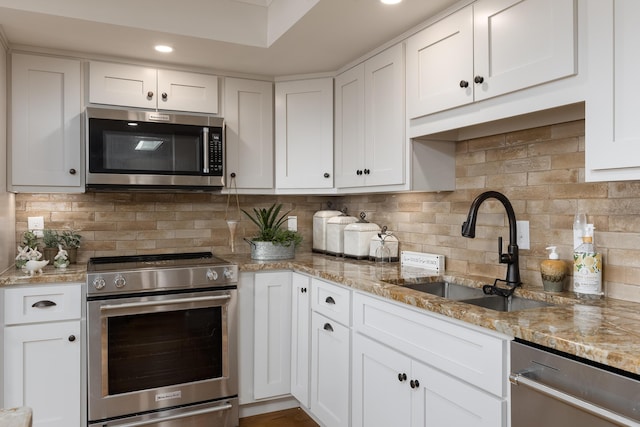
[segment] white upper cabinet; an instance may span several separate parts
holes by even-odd
[[[24,54],[12,54],[11,59],[11,125],[8,162],[10,191],[42,192],[84,192],[82,179],[81,136],[81,99],[80,62],[75,60]]]
[[[463,9],[421,31],[407,40],[407,112],[410,117],[417,117],[473,102],[473,15],[472,6],[468,6]]]
[[[275,95],[276,175],[276,185],[277,189],[310,190],[318,189],[324,190],[333,188],[333,78],[319,78],[302,80],[277,82]]]
[[[548,82],[575,74],[577,70],[576,42],[577,38],[576,20],[577,12],[574,0],[478,0],[409,38],[407,56],[407,100],[409,118],[414,118]]]
[[[637,107],[637,95],[634,90],[636,77],[640,72],[640,30],[637,23],[640,16],[640,2],[633,0],[601,0],[589,2],[590,46],[589,66],[590,84],[586,105],[585,154],[585,181],[597,181],[640,180],[640,114]]]
[[[274,185],[273,160],[273,83],[262,81],[233,78],[225,78],[225,112],[226,136],[226,184],[233,191],[233,178],[238,189],[273,189]]]
[[[399,44],[390,48],[336,77],[335,90],[335,184],[337,188],[372,186],[400,185],[405,183],[405,155],[404,44]]]
[[[141,108],[218,114],[218,78],[212,75],[159,69],[123,64],[108,63],[92,61],[89,65],[89,103]]]

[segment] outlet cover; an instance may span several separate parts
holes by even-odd
[[[43,216],[38,216],[36,217],[28,217],[28,229],[34,232],[34,233],[37,237],[41,237],[43,236],[43,232],[42,231],[44,228],[44,220]]]
[[[516,221],[517,233],[517,244],[519,249],[529,250],[530,248],[529,221]]]
[[[288,221],[287,223],[289,232],[290,231],[297,231],[297,216],[288,216]]]

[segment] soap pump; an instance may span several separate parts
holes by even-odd
[[[565,279],[567,275],[567,267],[563,261],[559,260],[559,257],[556,246],[550,246],[545,249],[549,251],[548,259],[543,260],[540,265],[540,269],[544,290],[551,292],[561,292],[563,289]]]

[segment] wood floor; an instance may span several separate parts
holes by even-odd
[[[239,427],[319,427],[304,411],[299,408],[294,408],[285,410],[273,412],[265,414],[257,415],[240,419]]]

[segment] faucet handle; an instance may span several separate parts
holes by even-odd
[[[499,236],[498,239],[498,246],[499,262],[508,264],[511,263],[511,255],[508,253],[503,253],[502,250],[502,246],[503,242],[501,236]]]

